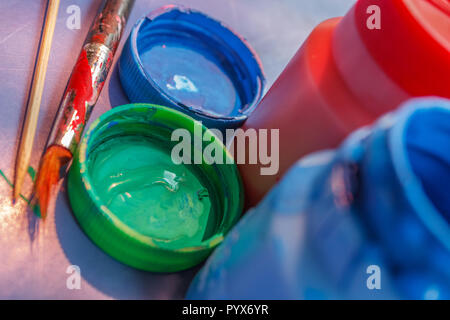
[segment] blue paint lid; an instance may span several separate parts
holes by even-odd
[[[220,22],[200,12],[173,5],[167,5],[150,13],[135,24],[125,45],[119,61],[119,74],[122,85],[130,101],[134,103],[140,102],[161,104],[179,110],[204,123],[207,127],[222,129],[240,127],[261,99],[265,83],[265,79],[261,64],[257,56],[244,39]]]

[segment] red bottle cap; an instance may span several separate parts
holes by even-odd
[[[360,36],[368,51],[388,76],[410,95],[415,96],[423,96],[432,94],[450,98],[450,2],[446,0],[399,0],[391,1],[369,0],[359,0],[355,7],[354,14],[354,20]],[[381,29],[368,29],[367,24],[368,15],[367,8],[372,5],[377,5],[380,9]]]

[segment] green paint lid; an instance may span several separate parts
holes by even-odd
[[[158,272],[172,272],[189,268],[203,261],[223,239],[225,235],[240,217],[243,207],[243,190],[240,176],[232,157],[220,139],[210,130],[185,114],[162,106],[146,104],[131,104],[114,108],[104,114],[92,124],[80,142],[68,178],[68,195],[73,212],[84,232],[104,251],[121,262],[139,269]]]

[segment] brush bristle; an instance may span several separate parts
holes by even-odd
[[[36,203],[39,207],[42,219],[46,217],[49,204],[52,196],[61,179],[64,178],[64,174],[61,169],[62,168],[68,165],[72,158],[71,152],[62,146],[54,145],[48,148],[43,156],[37,177],[35,184],[34,197]]]

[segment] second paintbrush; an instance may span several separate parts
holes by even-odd
[[[41,160],[35,187],[34,199],[40,209],[42,217],[45,217],[48,209],[49,202],[56,192],[58,183],[64,176],[79,142],[85,126],[92,110],[98,99],[112,64],[114,55],[120,40],[130,12],[135,0],[107,0],[103,5],[102,9],[96,18],[88,34],[65,91],[48,141],[47,148]]]

